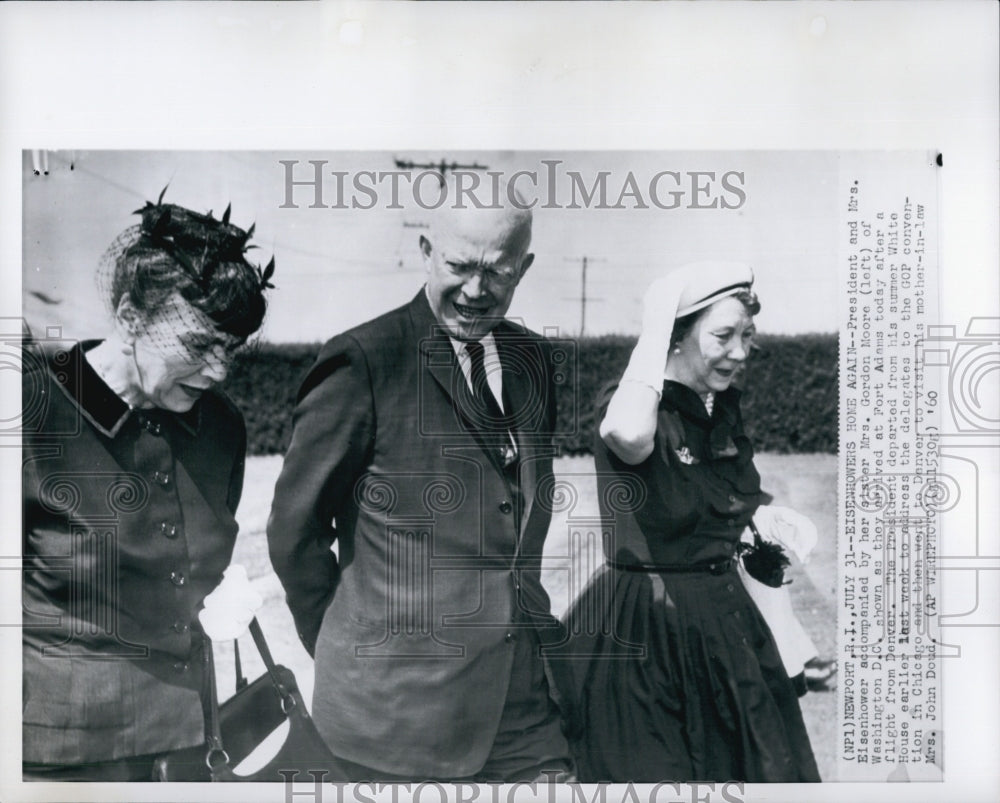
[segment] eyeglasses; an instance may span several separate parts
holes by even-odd
[[[520,276],[520,271],[512,266],[506,265],[494,267],[465,263],[446,262],[449,271],[458,278],[467,281],[477,274],[483,283],[493,287],[506,288],[516,283]]]

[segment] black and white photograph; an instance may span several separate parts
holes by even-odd
[[[249,121],[236,88],[227,122],[201,87],[187,112],[208,108],[207,125],[176,119],[163,127],[146,78],[129,76],[138,129],[130,133],[120,109],[93,131],[43,125],[34,96],[14,101],[30,125],[2,121],[4,283],[14,290],[3,310],[4,608],[3,704],[22,710],[4,726],[4,799],[244,799],[680,800],[835,799],[858,783],[876,800],[946,800],[948,788],[970,790],[967,712],[980,716],[979,783],[966,799],[989,799],[997,784],[984,747],[997,741],[997,692],[980,680],[1000,622],[996,564],[997,348],[996,203],[974,175],[984,151],[953,157],[954,124],[924,136],[838,134],[791,134],[761,111],[775,98],[765,92],[735,138],[718,103],[712,120],[683,120],[683,106],[648,113],[662,139],[633,116],[667,84],[648,78],[616,97],[607,82],[634,69],[617,64],[566,85],[564,121],[544,95],[566,79],[553,56],[497,74],[499,62],[475,59],[492,103],[447,98],[474,85],[470,75],[433,87],[465,47],[437,62],[415,51],[458,30],[446,9],[512,37],[491,4],[387,4],[379,11],[323,2],[280,14],[268,4],[214,4],[211,21],[223,74],[232,75],[247,42],[275,35],[287,55],[293,30],[330,43],[316,85],[340,82],[322,71],[370,64],[376,55],[425,66],[426,85],[376,71],[343,92],[347,123],[300,85],[301,114],[276,120],[264,98]],[[620,26],[647,40],[636,19],[693,32],[700,11],[647,10],[628,18],[599,3],[578,18]],[[843,3],[780,14],[803,52],[826,39]],[[977,126],[998,116],[984,82],[967,93]],[[802,86],[742,41],[778,89]],[[183,16],[143,3],[165,23],[153,39],[170,42]],[[567,63],[589,63],[567,30],[554,48]],[[697,81],[728,97],[707,71],[674,96],[694,108]],[[775,4],[711,4],[777,21]],[[539,113],[538,135],[516,131],[515,107]],[[589,120],[584,87],[606,99],[608,114]],[[503,107],[503,91],[523,80],[528,96]],[[831,70],[826,56],[796,52],[795,62]],[[380,120],[407,113],[417,119],[391,133]],[[980,204],[965,216],[956,186]],[[804,96],[776,107],[812,109]],[[116,13],[126,31],[140,16]],[[537,13],[514,3],[519,22]],[[982,4],[959,3],[972,20]]]
[[[26,449],[40,449],[24,479],[26,540],[25,607],[42,620],[25,628],[25,773],[41,779],[57,765],[102,764],[193,745],[202,739],[203,633],[225,643],[241,630],[215,602],[257,598],[277,655],[312,687],[311,716],[352,780],[530,781],[549,771],[591,782],[686,780],[817,781],[821,777],[799,701],[811,692],[812,728],[834,778],[837,384],[836,289],[838,155],[689,152],[351,154],[82,152],[50,182],[35,177],[25,153],[25,323],[33,371],[25,373]],[[149,711],[150,725],[101,745],[86,714],[98,704]],[[80,575],[46,559],[79,527],[89,532],[70,557]],[[70,648],[72,670],[49,677],[55,651]],[[166,454],[151,454],[175,420],[183,425]],[[217,214],[194,199],[222,191],[226,208]],[[79,242],[80,261],[42,248]],[[795,554],[797,580],[784,585],[783,568]],[[90,517],[115,517],[110,538]],[[149,777],[148,759],[128,779]],[[649,698],[651,685],[677,699]]]

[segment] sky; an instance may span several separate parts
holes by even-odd
[[[164,200],[218,216],[232,204],[232,222],[244,229],[257,223],[254,241],[260,249],[249,253],[263,265],[273,253],[277,267],[262,338],[271,342],[317,342],[408,301],[425,281],[418,243],[429,213],[424,208],[436,202],[436,184],[412,179],[422,170],[395,179],[399,188],[394,200],[389,176],[379,181],[376,174],[396,170],[396,161],[478,165],[509,178],[524,170],[517,184],[528,201],[535,200],[532,249],[535,263],[522,280],[508,314],[536,330],[563,335],[637,333],[645,287],[660,274],[691,261],[727,258],[752,264],[760,297],[759,331],[768,333],[836,332],[837,154],[832,152],[707,151],[50,151],[50,175],[34,177],[28,152],[23,157],[23,314],[33,328],[61,326],[63,337],[101,337],[108,329],[107,315],[93,283],[99,259],[115,236],[138,220],[132,213],[168,187]],[[320,207],[314,185],[288,185],[287,180],[306,181],[315,177],[312,161],[323,162]],[[586,203],[582,191],[606,184],[606,208],[599,208],[599,194]],[[486,170],[469,171],[483,178],[478,197],[489,201]],[[586,306],[581,303],[583,257],[587,257]],[[353,190],[355,180],[374,191]]]

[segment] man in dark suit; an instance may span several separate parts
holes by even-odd
[[[555,413],[552,350],[547,340],[503,318],[530,263],[531,212],[509,205],[499,209],[440,209],[421,245],[428,282],[409,303],[326,342],[299,393],[292,440],[276,490],[268,531],[271,560],[282,582],[303,643],[316,660],[313,717],[330,746],[359,781],[417,779],[515,781],[564,777],[571,764],[541,654],[541,644],[560,641],[561,631],[540,581],[541,553],[552,510],[535,496],[551,480]]]

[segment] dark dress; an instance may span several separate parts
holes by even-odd
[[[23,754],[25,775],[41,772],[49,778],[149,779],[152,767],[147,759],[111,767],[98,764],[195,745],[205,740],[202,701],[204,651],[196,614],[206,594],[216,586],[230,561],[237,531],[234,514],[242,487],[246,434],[241,415],[222,395],[207,391],[187,414],[132,410],[94,373],[83,352],[97,343],[89,342],[68,350],[26,344],[23,380]]]
[[[735,545],[757,506],[764,500],[749,441],[744,433],[736,388],[717,394],[710,420],[701,399],[685,385],[667,381],[661,399],[653,454],[638,466],[625,465],[596,437],[595,456],[607,563],[596,574],[567,615],[572,660],[566,662],[573,708],[570,720],[580,781],[706,781],[789,782],[820,780],[794,690],[784,670],[771,633],[741,583],[734,562]],[[598,421],[602,420],[614,388],[609,387],[598,402]]]

